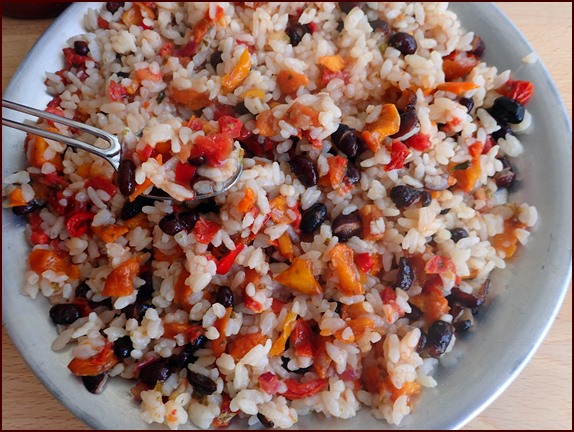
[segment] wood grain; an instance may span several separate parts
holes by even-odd
[[[514,383],[485,411],[467,425],[464,429],[486,429],[490,430],[511,429],[572,429],[572,291],[571,287],[557,318],[541,347]],[[47,391],[26,365],[3,328],[2,335],[2,429],[35,429],[84,430],[89,428],[71,414],[56,400]],[[572,3],[497,3],[527,37],[550,71],[571,117],[572,109]],[[16,20],[2,17],[2,89],[6,87],[18,65],[32,45],[52,20]]]

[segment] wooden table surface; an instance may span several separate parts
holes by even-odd
[[[543,344],[521,374],[501,396],[481,414],[468,424],[464,429],[572,429],[572,291],[571,287],[559,314]],[[57,429],[76,430],[89,428],[71,414],[48,392],[25,364],[3,327],[2,336],[2,429]],[[572,3],[498,3],[501,7],[526,36],[549,69],[572,119]],[[16,68],[32,45],[52,20],[18,20],[2,17],[2,89],[6,87]]]

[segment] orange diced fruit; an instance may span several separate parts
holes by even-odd
[[[330,252],[331,263],[339,280],[338,289],[342,294],[349,296],[364,294],[365,290],[364,287],[360,281],[360,276],[354,260],[354,254],[352,249],[348,246],[344,244],[337,244]]]

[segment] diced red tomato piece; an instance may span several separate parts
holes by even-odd
[[[77,54],[73,48],[69,47],[63,49],[65,60],[66,65],[68,68],[73,67],[80,68],[85,66],[86,61],[92,60],[90,57]]]
[[[68,367],[73,374],[77,376],[94,376],[99,375],[109,370],[119,362],[113,351],[113,343],[107,342],[103,349],[97,354],[87,359],[74,358],[68,365]]]
[[[83,211],[78,211],[71,214],[68,218],[65,223],[66,228],[71,237],[78,237],[87,232],[88,229],[94,217],[94,213]]]
[[[89,179],[86,183],[86,188],[91,186],[94,190],[103,190],[111,197],[115,196],[118,190],[117,186],[115,186],[109,179],[100,176],[96,176]]]
[[[229,426],[230,421],[234,418],[237,412],[231,411],[230,406],[231,398],[227,393],[223,392],[222,395],[222,401],[220,413],[218,417],[213,420],[212,425],[214,427],[225,427]]]
[[[240,252],[245,248],[245,244],[239,243],[234,250],[230,251],[224,256],[220,259],[217,266],[217,271],[216,269],[217,274],[223,275],[228,273]]]
[[[238,138],[241,134],[243,126],[240,120],[235,118],[228,115],[224,115],[217,120],[220,129],[220,133],[224,133],[229,135],[233,139]]]
[[[262,390],[271,395],[273,395],[277,393],[281,387],[281,382],[276,375],[270,372],[266,372],[258,377],[258,381],[260,386]]]
[[[402,168],[406,159],[410,155],[410,151],[407,146],[398,140],[394,140],[392,144],[391,151],[391,159],[390,163],[385,166],[385,171],[389,171]]]
[[[98,16],[97,20],[98,28],[105,29],[109,29],[109,22],[104,19],[100,16]]]
[[[375,263],[370,253],[360,253],[355,255],[355,259],[356,263],[360,270],[364,272],[365,273],[367,273],[374,267]]]
[[[420,151],[424,151],[430,148],[432,144],[431,145],[431,140],[429,135],[419,133],[405,140],[405,144],[409,147],[416,150]]]
[[[440,274],[445,273],[450,271],[455,273],[456,269],[454,264],[452,260],[448,257],[439,255],[435,255],[427,262],[424,269],[427,274]]]
[[[302,383],[294,379],[288,379],[284,381],[287,386],[287,391],[281,394],[290,400],[295,400],[313,396],[327,388],[328,384],[328,380],[319,378],[308,382]]]
[[[453,53],[443,58],[443,70],[445,74],[445,81],[454,81],[460,78],[462,78],[469,74],[474,67],[479,64],[480,60],[466,52],[462,52],[454,51]]]
[[[202,217],[200,217],[193,230],[197,240],[201,243],[205,244],[209,244],[213,239],[217,233],[221,228],[217,223],[213,222]]]
[[[110,81],[110,82],[108,90],[108,95],[111,101],[120,102],[124,101],[127,96],[126,88],[121,85],[121,84],[114,81]]]
[[[297,323],[290,336],[290,345],[298,356],[309,357],[313,357],[313,342],[314,336],[313,332],[311,328],[307,322],[301,318],[297,319]]]
[[[380,293],[381,298],[384,304],[389,304],[397,299],[396,291],[389,287],[385,287]]]
[[[208,164],[217,166],[229,157],[233,149],[233,139],[227,134],[221,133],[210,135],[197,137],[191,151],[190,157],[193,158],[204,156]]]
[[[180,184],[184,185],[189,186],[191,181],[194,177],[197,169],[196,166],[186,163],[181,163],[181,162],[176,165],[175,170],[175,181]]]
[[[49,244],[50,240],[50,238],[43,230],[39,229],[31,231],[30,240],[33,244]]]
[[[534,92],[534,85],[531,81],[515,80],[509,80],[500,88],[496,91],[504,96],[508,97],[523,105],[525,105],[531,98]]]

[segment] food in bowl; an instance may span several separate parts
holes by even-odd
[[[120,136],[126,167],[116,177],[111,166],[96,156],[30,135],[24,144],[30,166],[4,180],[5,205],[28,220],[26,234],[32,244],[23,292],[35,298],[40,292],[52,302],[49,314],[60,333],[51,348],[71,351],[70,372],[81,378],[89,392],[104,392],[107,379],[133,379],[132,394],[140,403],[143,421],[176,427],[190,422],[200,427],[223,426],[243,416],[250,425],[287,428],[309,412],[347,419],[362,408],[395,425],[416,407],[416,397],[425,388],[437,385],[431,374],[441,356],[447,356],[487,299],[491,270],[503,269],[536,222],[536,208],[509,200],[508,191],[516,181],[512,161],[524,151],[516,135],[527,129],[531,118],[525,107],[533,92],[532,83],[516,80],[481,61],[485,47],[479,36],[465,32],[446,4],[325,3],[321,4],[109,3],[84,17],[87,33],[71,38],[64,50],[65,68],[47,74],[46,85],[53,98],[46,110],[92,124]],[[154,185],[187,185],[221,174],[235,144],[245,155],[243,176],[226,194],[204,202],[151,201],[143,196]]]

